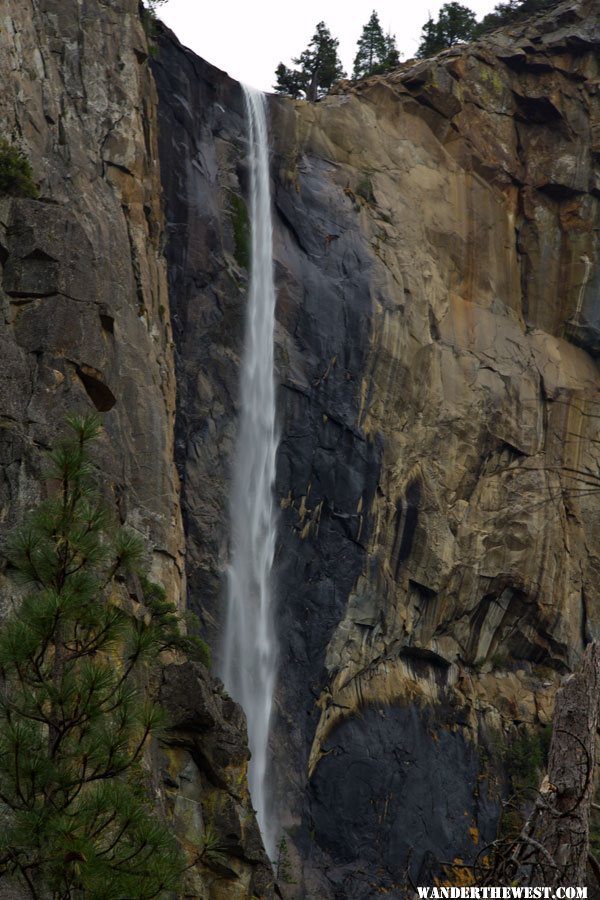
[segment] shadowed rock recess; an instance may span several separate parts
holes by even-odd
[[[598,239],[600,228],[600,28],[596,0],[560,3],[549,13],[358,84],[344,83],[317,105],[270,97],[277,306],[276,345],[280,439],[276,490],[280,510],[275,582],[281,655],[272,743],[274,792],[295,882],[279,885],[286,900],[335,900],[409,896],[408,877],[425,885],[457,857],[469,862],[495,835],[511,749],[550,721],[559,679],[577,666],[587,641],[600,637],[599,471],[600,457],[600,277]],[[96,460],[119,517],[147,540],[153,574],[179,605],[193,608],[218,652],[229,539],[228,490],[238,407],[238,380],[249,263],[247,138],[241,87],[159,28],[151,58],[136,0],[4,0],[0,37],[0,133],[26,152],[39,188],[39,199],[0,197],[0,538],[41,497],[41,452],[51,445],[66,410],[99,409],[106,427]],[[159,690],[173,727],[147,758],[158,807],[175,828],[192,862],[185,895],[206,900],[272,898],[272,877],[248,797],[246,728],[243,713],[199,663],[170,661],[161,671]],[[2,598],[11,596],[11,583],[0,568]]]

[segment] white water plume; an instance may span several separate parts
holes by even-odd
[[[240,376],[240,417],[230,496],[231,558],[228,576],[228,605],[223,647],[222,678],[232,697],[241,704],[247,716],[249,741],[252,756],[249,768],[249,787],[267,852],[273,858],[275,853],[276,829],[267,783],[268,741],[276,676],[277,658],[272,589],[272,572],[276,534],[276,514],[273,494],[277,440],[275,419],[274,338],[275,291],[273,271],[271,207],[266,99],[260,92],[244,87],[249,137],[251,259],[244,348]]]

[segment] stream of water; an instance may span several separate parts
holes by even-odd
[[[249,768],[249,787],[267,852],[274,859],[276,838],[273,811],[267,783],[268,743],[277,665],[277,650],[274,623],[272,571],[276,534],[276,513],[273,493],[277,444],[275,413],[274,353],[273,349],[275,300],[272,247],[272,230],[266,97],[260,92],[244,87],[249,142],[251,259],[245,337],[241,370],[239,423],[230,497],[231,555],[228,577],[228,602],[221,676],[230,695],[242,705],[247,717],[249,742],[252,756]]]

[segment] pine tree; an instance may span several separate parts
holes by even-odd
[[[33,178],[33,174],[30,163],[23,153],[3,137],[0,137],[0,195],[5,194],[16,196],[37,198],[39,193]]]
[[[153,16],[157,16],[157,7],[162,5],[169,0],[144,0],[147,11]]]
[[[417,58],[426,58],[434,55],[445,48],[438,35],[437,25],[430,16],[423,26],[420,44],[416,54]]]
[[[374,9],[367,24],[363,27],[362,34],[358,42],[358,48],[354,63],[353,79],[365,78],[375,74],[384,72],[399,64],[399,56],[396,46],[395,36],[390,34],[384,35],[377,13]]]
[[[177,844],[150,804],[141,759],[150,735],[161,725],[161,713],[141,688],[147,663],[176,638],[176,615],[161,589],[145,579],[146,594],[136,616],[129,607],[124,577],[138,566],[144,545],[134,534],[115,528],[94,484],[88,448],[100,431],[97,417],[70,417],[70,433],[50,455],[49,496],[10,537],[7,556],[15,574],[30,590],[3,624],[0,634],[0,883],[16,881],[35,898],[103,900],[146,900],[177,889],[184,866]]]
[[[324,22],[319,22],[308,46],[299,57],[292,60],[297,69],[290,69],[282,63],[277,66],[275,90],[279,93],[298,98],[302,92],[308,100],[314,101],[324,96],[335,82],[346,76],[337,53],[339,41],[333,38]]]
[[[385,37],[386,43],[386,60],[385,67],[387,71],[398,67],[400,63],[400,59],[401,55],[397,49],[396,38],[395,36],[388,32]]]
[[[537,13],[544,12],[556,6],[560,0],[503,0],[494,7],[493,11],[485,16],[475,29],[475,35],[478,36],[508,24],[521,20]]]
[[[470,40],[474,37],[477,23],[475,14],[468,8],[454,0],[443,5],[440,11],[437,22],[430,17],[423,27],[421,42],[417,52],[417,57],[422,58],[432,56],[457,43]]]
[[[275,873],[275,880],[278,885],[286,884],[291,885],[297,884],[293,877],[293,873],[289,850],[285,834],[282,835],[277,845],[277,858],[274,865]]]
[[[303,92],[305,82],[301,72],[288,68],[281,62],[277,67],[275,72],[277,81],[275,88],[276,92],[296,99],[300,98]]]

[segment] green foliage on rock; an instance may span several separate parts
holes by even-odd
[[[515,789],[536,789],[539,784],[540,773],[546,768],[551,735],[551,727],[547,726],[538,732],[527,729],[523,729],[516,738],[509,743],[506,749],[505,760],[506,769]]]
[[[358,183],[356,187],[355,194],[363,199],[366,203],[373,204],[375,201],[372,179],[367,173]]]
[[[169,0],[144,0],[144,10],[148,12],[152,17],[156,17],[157,13],[157,8],[167,2]]]
[[[377,13],[374,9],[368,22],[363,28],[362,33],[359,39],[357,53],[354,61],[353,78],[358,79],[368,77],[375,74],[379,74],[398,66],[400,57],[396,45],[395,36],[383,32]]]
[[[282,835],[277,845],[277,858],[275,864],[275,879],[277,884],[281,885],[285,884],[292,885],[297,884],[293,877],[291,859],[286,837]]]
[[[227,857],[227,846],[213,825],[209,823],[204,826],[199,855],[199,859],[207,864],[225,864]]]
[[[521,20],[538,13],[548,11],[558,4],[559,0],[505,0],[496,5],[493,11],[485,16],[475,29],[475,36],[479,36],[501,27]]]
[[[467,7],[453,0],[442,6],[437,21],[429,18],[423,27],[421,40],[416,57],[423,58],[434,55],[452,46],[457,43],[470,40],[474,37],[476,25],[476,15]]]
[[[198,616],[191,611],[187,611],[185,615],[186,627],[186,635],[179,636],[177,645],[182,652],[190,659],[200,662],[209,670],[212,664],[212,657],[210,648],[206,642],[199,636],[200,624]]]
[[[177,844],[149,799],[142,759],[149,737],[164,725],[161,711],[142,686],[160,649],[171,645],[176,630],[175,609],[165,601],[164,593],[145,578],[145,604],[133,604],[125,587],[126,579],[135,579],[144,545],[133,533],[117,528],[95,485],[88,447],[99,436],[100,424],[96,416],[69,418],[70,432],[50,454],[49,496],[9,538],[7,555],[15,577],[28,587],[23,600],[7,618],[0,632],[0,819],[0,878],[17,881],[33,897],[146,900],[178,889],[184,864]]]
[[[549,750],[552,733],[552,725],[547,725],[541,728],[534,729],[523,726],[511,729],[509,735],[502,731],[488,732],[487,751],[483,750],[481,757],[482,770],[491,785],[496,778],[496,773],[508,778],[508,796],[502,804],[502,810],[498,825],[496,839],[500,847],[505,846],[518,838],[522,830],[527,810],[530,806],[533,797],[537,794],[542,776],[547,767]]]
[[[144,605],[159,628],[157,636],[157,650],[177,650],[190,659],[201,662],[207,668],[211,668],[211,656],[210,649],[205,641],[196,633],[199,629],[199,621],[197,616],[189,611],[185,613],[186,633],[182,635],[180,619],[173,604],[167,599],[165,590],[162,585],[153,582],[141,572],[139,576],[142,589],[141,593]]]
[[[0,194],[7,194],[12,196],[36,198],[39,192],[34,181],[30,163],[21,151],[4,138],[0,138]]]
[[[234,239],[234,255],[237,262],[240,267],[248,269],[250,265],[251,251],[250,243],[251,239],[249,215],[245,201],[239,194],[232,193],[230,199],[231,221]]]
[[[421,42],[416,56],[420,58],[430,57],[460,42],[468,42],[496,29],[523,20],[530,16],[547,11],[559,4],[560,0],[502,0],[495,6],[493,11],[485,16],[478,24],[475,15],[469,8],[457,2],[450,2],[443,5],[436,22],[430,17],[423,27]]]
[[[512,732],[509,738],[502,732],[493,733],[491,740],[492,755],[500,762],[511,783],[514,792],[522,794],[537,788],[539,784],[540,776],[547,764],[552,729],[550,725],[538,729],[534,729],[523,727]]]
[[[275,70],[276,80],[275,89],[277,93],[296,99],[302,97],[305,87],[306,80],[302,72],[296,69],[292,69],[285,66],[283,62],[280,62]]]
[[[140,16],[142,24],[148,39],[148,50],[151,57],[156,58],[158,54],[158,45],[155,43],[158,36],[158,17],[157,8],[167,2],[167,0],[143,0],[140,10]]]
[[[277,67],[275,89],[277,93],[290,96],[296,99],[304,95],[307,100],[314,101],[324,96],[335,82],[345,77],[345,73],[341,64],[338,54],[339,41],[333,37],[324,22],[319,22],[308,46],[298,57],[292,60],[296,69],[290,69],[281,62]]]

